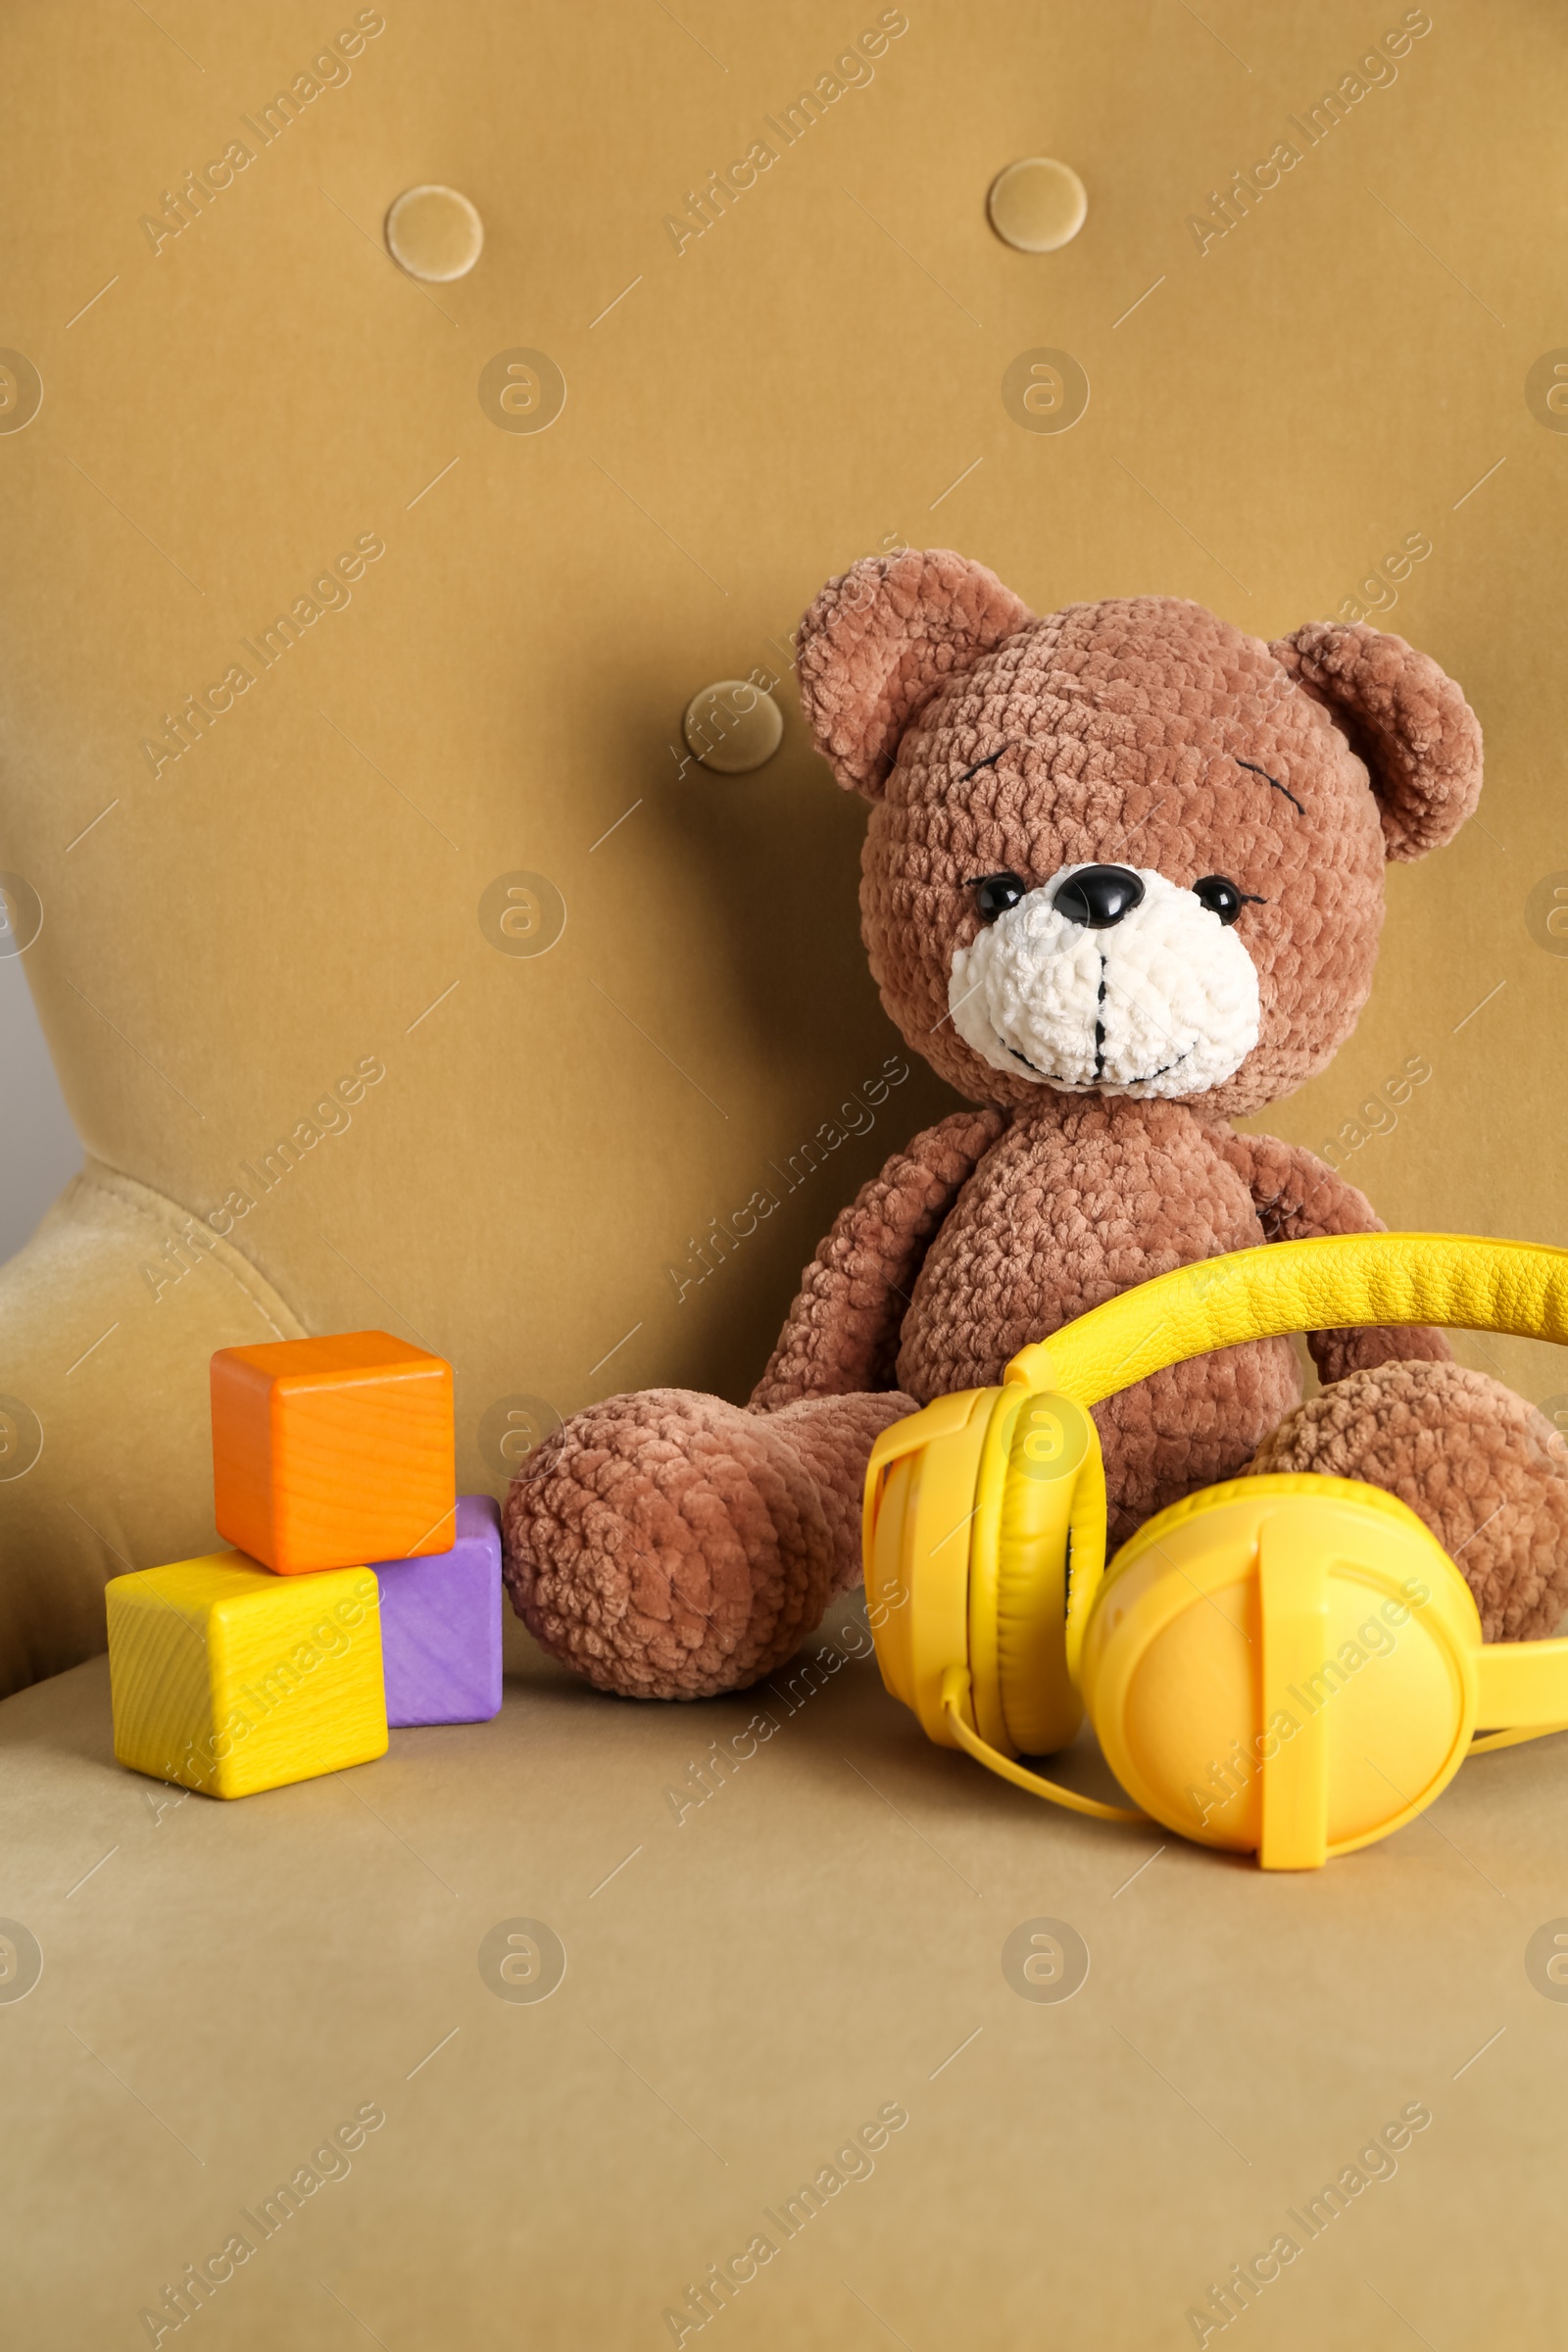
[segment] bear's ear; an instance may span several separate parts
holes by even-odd
[[[1482,739],[1479,723],[1456,683],[1432,660],[1396,635],[1383,633],[1368,625],[1314,622],[1272,644],[1270,651],[1311,696],[1326,707],[1369,771],[1390,860],[1410,861],[1448,842],[1476,808],[1482,781]]]
[[[909,551],[865,559],[825,586],[803,618],[797,637],[797,667],[803,709],[814,742],[843,788],[878,798],[905,727],[946,676],[962,670],[1032,618],[1027,607],[987,568],[949,550]]]

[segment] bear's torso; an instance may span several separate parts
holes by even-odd
[[[903,1324],[897,1376],[900,1389],[923,1402],[950,1391],[997,1385],[1011,1354],[1113,1296],[1173,1268],[1266,1241],[1244,1176],[1224,1154],[1225,1127],[1206,1124],[1180,1102],[1083,1100],[1053,1094],[1030,1116],[1019,1115],[980,1161],[931,1245]],[[1301,1399],[1296,1354],[1288,1340],[1248,1343],[1165,1371],[1096,1407],[1111,1496],[1113,1537],[1120,1539],[1149,1514],[1198,1487],[1237,1474],[1265,1435]]]

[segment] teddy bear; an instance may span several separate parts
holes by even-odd
[[[1458,686],[1427,656],[1366,623],[1312,622],[1267,644],[1191,602],[1152,595],[1081,604],[1039,617],[987,567],[949,550],[867,558],[825,585],[796,641],[801,706],[837,783],[869,803],[860,898],[864,943],[885,1008],[904,1039],[969,1104],[909,1141],[838,1217],[815,1253],[749,1405],[664,1388],[612,1397],[570,1417],[522,1467],[504,1505],[505,1571],[514,1606],[542,1646],[605,1691],[684,1700],[748,1687],[788,1658],[860,1571],[860,1494],[869,1449],[885,1426],[945,1393],[996,1385],[1013,1353],[1114,1295],[1178,1266],[1282,1239],[1384,1230],[1364,1196],[1311,1152],[1230,1124],[1292,1093],[1330,1062],[1368,997],[1383,917],[1385,861],[1416,859],[1449,841],[1477,806],[1481,730]],[[1547,1421],[1494,1379],[1458,1366],[1439,1332],[1402,1326],[1309,1333],[1321,1392],[1303,1404],[1297,1351],[1282,1338],[1236,1345],[1157,1373],[1095,1408],[1107,1473],[1112,1545],[1188,1492],[1251,1471],[1309,1471],[1359,1478],[1403,1497],[1460,1565],[1491,1640],[1550,1633],[1568,1602],[1568,1482]]]

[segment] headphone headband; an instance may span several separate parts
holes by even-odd
[[[1377,1234],[1323,1237],[1267,1245],[1174,1270],[1119,1295],[1011,1358],[1004,1383],[1056,1391],[1087,1407],[1177,1362],[1246,1341],[1322,1329],[1419,1324],[1500,1332],[1568,1344],[1568,1250],[1448,1234]]]

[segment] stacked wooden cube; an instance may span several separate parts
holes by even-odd
[[[117,1760],[153,1777],[222,1797],[240,1796],[368,1761],[386,1752],[389,1727],[489,1720],[501,1707],[500,1516],[491,1497],[455,1495],[452,1370],[444,1360],[375,1330],[219,1351],[211,1366],[216,1528],[233,1549],[112,1579],[106,1592]]]

